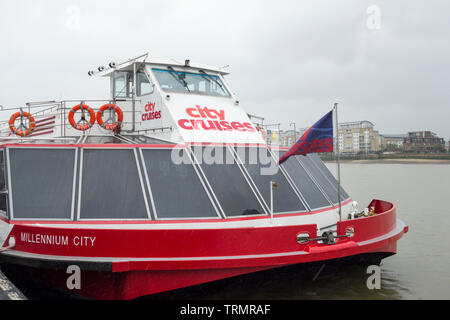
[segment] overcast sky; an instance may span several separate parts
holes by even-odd
[[[385,134],[405,133],[409,131],[430,130],[450,140],[450,89],[450,40],[450,1],[335,1],[248,1],[186,1],[122,1],[74,1],[0,0],[0,106],[19,107],[28,101],[81,98],[108,98],[108,81],[104,78],[89,78],[86,72],[111,61],[119,61],[148,52],[151,56],[173,58],[220,66],[230,65],[227,79],[247,112],[265,117],[265,123],[279,123],[287,130],[291,122],[295,122],[298,128],[309,126],[331,109],[334,102],[339,102],[339,118],[340,122],[368,120],[374,123],[376,129]],[[0,118],[7,118],[11,114],[3,112]]]

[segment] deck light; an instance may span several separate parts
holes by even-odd
[[[187,59],[185,61],[185,67],[190,67],[190,61],[191,60]]]
[[[89,71],[88,74],[90,76],[92,76],[94,73],[94,71]]]
[[[104,71],[105,67],[103,66],[99,66],[98,69],[99,73],[100,72]]]
[[[114,62],[110,62],[109,65],[110,68],[115,68],[116,67],[116,63]]]

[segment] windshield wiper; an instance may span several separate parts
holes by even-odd
[[[173,71],[169,73],[180,83],[189,91],[187,92],[191,92],[186,81],[170,66],[166,67],[171,71]]]
[[[218,86],[219,84],[219,86],[224,92],[224,89],[221,83],[216,79],[210,75],[208,74],[203,70],[199,70],[199,72],[203,74],[202,76],[203,78],[208,80],[210,82],[214,81]]]

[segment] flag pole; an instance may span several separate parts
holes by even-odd
[[[339,211],[339,220],[342,221],[342,212],[341,197],[341,193],[340,172],[340,160],[339,139],[339,135],[338,114],[338,103],[335,103],[334,106],[335,115],[336,121],[335,120],[336,126],[336,138],[337,161],[337,165],[338,185],[338,191]]]

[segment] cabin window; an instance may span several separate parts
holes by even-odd
[[[337,183],[334,187],[330,182],[314,163],[309,156],[303,156],[301,157],[296,157],[297,160],[300,161],[304,168],[309,171],[314,178],[321,187],[328,198],[334,204],[338,203]]]
[[[82,149],[81,183],[80,208],[79,217],[82,219],[147,219],[148,215],[143,190],[143,185],[137,164],[137,160],[135,150],[131,149],[87,149]]]
[[[6,170],[4,151],[0,149],[0,215],[6,217],[7,217],[7,197],[6,178]]]
[[[249,174],[267,205],[270,207],[271,203],[270,196],[270,182],[273,181],[279,186],[273,190],[273,205],[274,213],[293,212],[306,211],[305,207],[287,180],[280,168],[275,162],[268,149],[266,148],[251,148],[237,147],[236,149],[240,160],[244,163],[244,167]]]
[[[240,216],[247,215],[264,214],[265,212],[261,204],[258,200],[255,193],[245,178],[241,170],[233,158],[227,147],[209,147],[195,147],[195,151],[197,159],[201,163],[201,167],[205,175],[226,216]]]
[[[137,95],[140,96],[147,95],[153,93],[153,88],[154,88],[153,84],[151,84],[145,72],[142,71],[138,71],[136,76],[137,78]]]
[[[11,180],[9,183],[9,192],[11,193],[12,203],[10,208],[11,214],[15,219],[70,219],[72,215],[73,186],[74,182],[75,162],[76,149],[46,149],[24,148],[12,148],[8,150],[9,154],[11,175]]]
[[[218,214],[211,201],[196,171],[187,153],[187,149],[143,149],[142,151],[148,178],[151,190],[157,218],[162,219],[191,218],[217,218]]]
[[[282,165],[286,170],[295,185],[299,191],[303,196],[311,209],[315,209],[330,206],[330,203],[305,170],[300,164],[294,155],[287,159]]]
[[[229,97],[230,95],[219,76],[200,73],[192,73],[159,69],[152,69],[159,84],[162,90],[170,92],[175,92],[210,95],[215,96]]]
[[[132,90],[133,76],[132,72],[119,71],[115,71],[113,76],[114,78],[114,98],[131,98],[132,96]]]
[[[337,188],[338,182],[334,176],[321,159],[318,154],[309,154],[308,156],[312,161],[318,168],[321,173],[324,174],[330,183]],[[346,191],[341,187],[341,199],[344,200],[349,199],[350,197]]]

